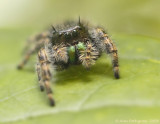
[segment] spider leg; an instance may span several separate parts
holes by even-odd
[[[106,49],[108,54],[112,55],[111,56],[113,69],[115,78],[118,79],[120,78],[119,71],[118,56],[117,49],[115,45],[113,43],[109,38],[106,38],[105,43]]]
[[[34,37],[30,39],[25,49],[26,50],[27,50],[25,53],[24,57],[21,63],[19,64],[18,64],[17,68],[20,69],[21,69],[26,65],[29,60],[31,56],[32,55],[40,49],[44,43],[44,41],[48,40],[48,37],[49,33],[48,32],[44,32],[44,33],[39,34]],[[32,45],[33,43],[33,47]]]
[[[44,89],[44,85],[41,78],[41,68],[40,63],[37,63],[36,67],[37,77],[38,75],[38,80],[41,92],[42,91],[44,91],[45,87]]]
[[[45,49],[41,49],[38,53],[38,57],[39,61],[37,68],[39,69],[39,64],[40,65],[41,71],[41,77],[40,79],[42,80],[43,84],[42,86],[40,82],[40,86],[44,88],[45,88],[48,98],[50,102],[50,105],[53,106],[55,105],[55,102],[52,96],[52,91],[50,85],[51,77],[51,73],[49,68],[49,64],[48,64],[49,62],[47,57],[47,53],[46,53]],[[40,75],[39,70],[37,72],[40,77]]]
[[[24,58],[20,64],[18,64],[17,68],[20,69],[22,69],[29,60],[32,54],[34,54],[36,52],[36,48],[35,47],[33,48],[28,50],[26,53]]]
[[[118,79],[120,78],[119,71],[118,56],[118,52],[116,47],[114,43],[113,42],[104,31],[103,29],[99,28],[97,28],[98,35],[103,39],[104,40],[102,40],[105,47],[106,52],[109,54],[110,54],[112,60],[112,64],[115,78]]]

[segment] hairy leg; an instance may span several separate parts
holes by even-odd
[[[17,68],[20,69],[22,69],[26,64],[29,60],[31,56],[32,55],[36,52],[38,52],[38,51],[42,46],[46,40],[50,40],[48,39],[49,33],[48,32],[44,32],[42,33],[37,35],[30,39],[29,40],[29,41],[25,49],[26,50],[27,50],[25,53],[24,57],[21,63],[19,64],[18,64]]]
[[[20,64],[18,64],[17,68],[20,69],[22,69],[28,61],[29,60],[31,55],[35,53],[36,49],[35,47],[33,48],[28,50],[26,53],[24,58]]]
[[[47,42],[45,44],[45,48],[43,48],[38,52],[38,56],[39,62],[38,61],[36,69],[37,73],[39,82],[41,91],[43,91],[45,88],[49,101],[50,101],[50,105],[53,106],[55,105],[55,102],[52,96],[52,90],[50,86],[51,78],[52,74],[51,76],[51,71],[50,71],[52,66],[49,66],[50,64],[55,65],[55,63],[64,62],[62,63],[67,63],[68,61],[67,48],[62,45],[58,46],[53,46]],[[52,69],[56,69],[54,68],[52,68]]]
[[[99,37],[101,37],[103,40],[106,52],[109,54],[110,54],[112,60],[112,64],[115,78],[118,79],[120,78],[119,71],[118,57],[118,53],[117,49],[115,45],[111,39],[109,37],[104,31],[103,29],[99,28],[97,30]]]
[[[37,63],[36,67],[37,77],[38,75],[38,80],[41,92],[42,90],[43,92],[45,88],[41,78],[42,74],[41,73],[41,67],[40,63]]]
[[[37,70],[38,75],[40,74],[39,72],[39,68],[38,66],[40,65],[41,74],[40,78],[42,81],[43,85],[40,85],[41,86],[45,88],[48,98],[50,102],[50,105],[53,106],[55,105],[55,102],[52,96],[52,91],[50,85],[51,77],[51,73],[49,68],[49,64],[48,64],[49,62],[47,57],[47,53],[46,53],[45,49],[41,49],[38,53],[38,57],[39,61],[37,68],[38,68],[38,72]],[[39,83],[41,84],[41,82]]]
[[[112,61],[113,69],[115,78],[118,79],[120,78],[119,71],[118,56],[118,52],[116,47],[113,43],[112,40],[107,37],[104,37],[104,41],[107,53],[110,54]]]

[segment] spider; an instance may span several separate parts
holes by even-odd
[[[74,21],[68,21],[62,24],[55,27],[50,28],[49,30],[39,34],[30,39],[28,45],[23,61],[18,65],[18,69],[22,69],[29,59],[31,55],[37,52],[38,54],[38,61],[36,65],[36,72],[37,72],[40,89],[42,91],[46,90],[50,105],[53,106],[55,105],[55,102],[52,96],[52,90],[50,86],[50,84],[52,76],[51,70],[61,70],[66,69],[69,65],[82,64],[86,69],[90,69],[90,68],[101,55],[104,51],[111,56],[114,75],[115,79],[120,79],[119,72],[118,55],[116,46],[115,45],[103,28],[96,26],[91,26],[84,22],[79,20],[78,22]],[[33,46],[30,45],[33,44]]]

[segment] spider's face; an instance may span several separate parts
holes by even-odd
[[[70,39],[71,38],[76,37],[81,33],[82,29],[80,26],[75,26],[70,28],[69,28],[65,30],[63,30],[58,32],[59,37],[60,37],[64,36],[66,39]]]
[[[86,37],[87,37],[87,35],[85,27],[82,25],[76,25],[74,26],[62,29],[57,31],[55,30],[53,34],[52,41],[53,44],[58,44],[63,43],[67,44],[67,43],[71,44],[75,44],[75,42],[79,41],[83,41],[83,38]]]

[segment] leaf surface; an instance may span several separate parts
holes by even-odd
[[[42,124],[46,122],[48,123],[63,124],[61,123],[70,124],[92,124],[105,123],[109,124],[116,123],[122,120],[137,119],[145,119],[151,123],[155,119],[159,119],[160,111],[160,98],[159,100],[160,92],[159,93],[160,85],[160,51],[159,53],[160,40],[148,37],[136,35],[116,34],[112,35],[115,40],[119,54],[121,79],[118,80],[114,79],[110,59],[110,57],[104,54],[88,72],[81,66],[72,66],[68,69],[60,72],[57,72],[53,78],[55,79],[52,84],[52,88],[54,89],[54,97],[56,101],[56,107],[49,107],[46,94],[40,91],[38,86],[37,79],[34,69],[34,64],[36,61],[36,56],[34,56],[31,62],[21,71],[16,70],[16,66],[21,57],[20,56],[24,43],[23,41],[29,33],[29,31],[11,30],[1,30],[2,37],[0,37],[0,114],[0,123],[6,122],[16,124],[30,124],[35,123]]]

